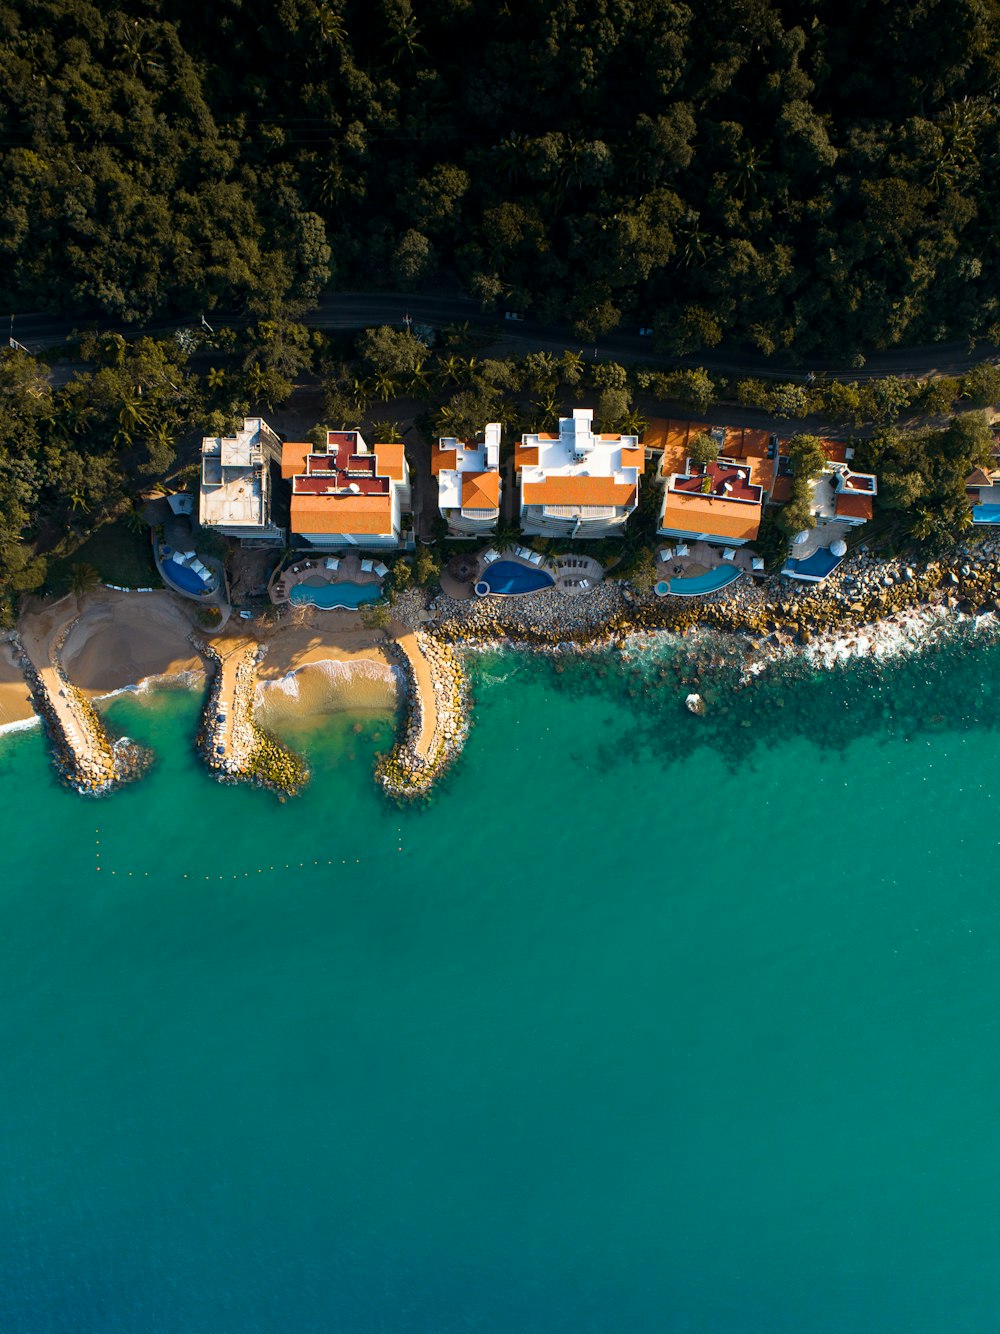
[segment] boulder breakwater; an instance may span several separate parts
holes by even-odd
[[[249,782],[269,789],[283,796],[295,795],[308,782],[309,770],[304,761],[256,723],[254,714],[258,665],[267,652],[267,644],[240,643],[224,656],[215,646],[192,637],[191,643],[215,666],[196,744],[210,770],[221,783]]]
[[[401,735],[390,753],[379,758],[375,771],[376,780],[388,795],[402,801],[426,798],[432,788],[460,754],[469,729],[469,695],[467,678],[458,657],[449,645],[422,631],[410,631],[399,636],[392,649],[400,664],[406,681],[408,708]]]
[[[51,646],[47,661],[35,661],[18,638],[13,641],[20,665],[31,693],[34,707],[41,719],[51,743],[55,767],[64,781],[82,795],[102,795],[141,776],[152,762],[152,753],[126,737],[113,739],[93,705],[84,693],[70,681],[59,660],[59,653],[72,627],[71,622]]]
[[[721,592],[698,598],[659,598],[631,587],[626,581],[607,581],[590,592],[571,596],[549,590],[516,598],[487,598],[465,601],[439,596],[431,605],[438,618],[434,633],[448,643],[478,647],[504,643],[541,648],[587,648],[622,643],[638,633],[664,631],[683,635],[701,628],[745,637],[762,646],[813,646],[818,639],[876,646],[884,639],[895,640],[902,619],[917,633],[921,624],[938,627],[943,619],[1000,612],[1000,543],[990,540],[960,548],[946,559],[921,562],[882,559],[860,550],[822,585],[798,584],[773,576],[756,581],[745,578]]]

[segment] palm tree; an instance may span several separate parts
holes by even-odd
[[[430,390],[430,376],[424,362],[420,362],[413,369],[407,383],[407,387],[410,392],[418,395]]]
[[[648,426],[648,422],[637,407],[633,406],[627,411],[620,424],[621,434],[637,436],[641,438]]]
[[[327,44],[344,44],[347,39],[346,25],[342,16],[334,11],[329,5],[322,3],[317,6],[317,19],[320,30],[321,39]]]
[[[442,385],[457,384],[461,378],[462,368],[462,360],[451,353],[447,356],[440,358],[437,365],[439,379]]]
[[[491,154],[498,176],[508,184],[513,184],[524,175],[526,167],[526,141],[524,136],[513,133],[494,147]]]
[[[769,162],[766,152],[758,151],[752,144],[747,144],[739,162],[730,174],[733,192],[739,198],[746,198],[755,193],[769,166]]]
[[[149,525],[144,517],[141,509],[137,507],[131,507],[125,517],[125,523],[130,532],[137,533],[141,533],[148,531]]]
[[[540,429],[546,429],[557,424],[559,417],[559,405],[554,396],[548,395],[541,400],[535,402],[531,405],[541,414],[540,421]]]
[[[402,439],[397,422],[388,421],[379,421],[371,424],[371,435],[375,443],[400,443]]]
[[[206,383],[208,388],[212,390],[220,390],[225,386],[227,377],[226,373],[224,369],[211,367],[208,371],[206,377]]]
[[[415,16],[410,12],[401,17],[397,31],[386,41],[386,46],[394,52],[393,63],[397,62],[405,56],[414,61],[418,54],[425,54],[425,48],[418,40],[420,33]]]
[[[101,581],[100,573],[94,566],[87,563],[79,563],[73,565],[71,573],[71,590],[76,597],[82,597],[97,587]]]
[[[247,377],[247,391],[252,401],[261,401],[269,408],[273,406],[269,400],[270,394],[269,377],[260,364],[256,363],[250,367]]]
[[[352,381],[351,394],[356,415],[360,417],[364,414],[372,393],[372,388],[368,381],[361,377],[355,377]]]
[[[373,380],[373,387],[377,398],[384,402],[395,396],[397,391],[397,386],[392,376],[381,370],[375,376]]]
[[[494,545],[499,548],[512,545],[520,541],[521,532],[518,524],[501,518],[497,524],[494,534]]]
[[[576,352],[567,349],[562,355],[559,363],[563,378],[568,384],[573,385],[577,384],[583,374],[584,362],[582,352]]]

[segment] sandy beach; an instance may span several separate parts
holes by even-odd
[[[90,694],[101,694],[141,683],[149,678],[204,670],[204,664],[187,639],[193,625],[169,593],[125,594],[103,589],[87,600],[63,647],[62,660],[70,679]]]
[[[273,628],[263,628],[260,636],[270,648],[259,667],[258,700],[267,721],[325,713],[335,709],[386,710],[396,706],[399,688],[382,631],[364,629],[353,614],[338,612],[312,612]],[[220,650],[224,639],[213,641]]]
[[[6,641],[0,645],[0,729],[35,717],[28,689],[19,666],[15,663],[11,644]]]

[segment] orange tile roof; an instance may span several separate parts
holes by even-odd
[[[752,454],[746,456],[750,466],[750,473],[752,482],[762,487],[765,492],[770,490],[774,477],[776,461],[760,455]]]
[[[297,533],[347,533],[365,535],[389,534],[392,529],[391,496],[361,496],[341,495],[313,496],[293,495],[291,502],[291,529]]]
[[[831,462],[840,463],[847,463],[846,453],[847,445],[843,442],[824,439],[821,442],[827,457]]]
[[[792,485],[792,478],[788,475],[779,475],[774,481],[771,498],[775,503],[784,503],[791,499]]]
[[[379,475],[387,476],[398,481],[402,481],[404,477],[405,453],[405,446],[401,443],[385,443],[373,445],[373,451],[376,457],[376,468]]]
[[[439,445],[435,445],[431,459],[431,471],[433,475],[437,475],[443,470],[453,470],[457,464],[457,449],[442,449]]]
[[[639,448],[633,449],[623,448],[621,452],[621,465],[623,468],[628,467],[637,467],[640,473],[644,471],[645,463],[645,449],[641,445]]]
[[[669,424],[667,419],[654,417],[649,419],[642,438],[645,447],[658,450],[662,449]]]
[[[281,475],[283,479],[290,480],[294,475],[305,472],[305,462],[307,455],[315,450],[315,446],[307,442],[291,442],[285,441],[282,446],[281,463]]]
[[[492,509],[497,508],[499,503],[499,474],[495,470],[479,473],[462,473],[462,508]]]
[[[527,446],[520,444],[515,444],[515,468],[519,469],[526,466],[537,466],[539,459],[539,450],[537,446]]]
[[[566,505],[627,507],[634,503],[636,488],[628,484],[616,483],[613,477],[569,476],[549,476],[542,481],[522,484],[523,503],[534,505]]]
[[[757,536],[761,518],[761,506],[735,502],[694,494],[669,492],[665,492],[665,500],[659,527],[666,529],[677,529],[691,533],[707,533],[723,538],[751,540]]]
[[[853,493],[842,493],[836,497],[836,512],[838,516],[861,518],[871,520],[873,512],[872,496]]]

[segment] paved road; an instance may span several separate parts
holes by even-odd
[[[316,328],[351,330],[383,324],[401,325],[407,315],[416,323],[437,327],[466,322],[508,341],[512,352],[580,350],[603,359],[660,362],[665,365],[698,366],[726,375],[788,375],[794,379],[811,370],[849,379],[865,379],[888,375],[911,377],[933,374],[959,374],[983,360],[1000,360],[1000,346],[982,344],[970,351],[968,343],[958,341],[927,346],[872,352],[862,369],[853,369],[841,361],[814,359],[796,366],[786,360],[743,349],[716,350],[679,358],[659,358],[654,352],[651,339],[621,330],[584,346],[567,326],[543,325],[531,320],[509,321],[482,312],[476,301],[456,295],[420,295],[392,293],[352,293],[325,292],[315,307],[301,318]],[[184,326],[198,326],[198,319],[157,319],[140,327],[117,325],[112,321],[58,318],[42,314],[16,315],[12,335],[32,352],[61,342],[76,328],[97,327],[118,330],[132,336],[145,332],[162,333]],[[213,312],[209,320],[213,327],[245,325],[249,318],[235,313]]]

